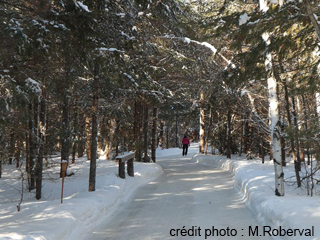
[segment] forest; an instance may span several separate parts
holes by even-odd
[[[135,151],[135,161],[156,162],[156,148],[179,147],[183,135],[187,134],[193,142],[199,141],[199,152],[206,154],[223,154],[231,158],[233,154],[246,154],[248,159],[261,158],[263,162],[273,160],[275,165],[276,195],[284,196],[283,184],[286,180],[281,169],[290,161],[294,162],[296,177],[293,184],[307,189],[309,195],[313,195],[314,184],[319,184],[320,154],[320,90],[319,77],[320,65],[318,1],[247,0],[127,0],[0,0],[0,112],[0,183],[2,169],[15,163],[16,168],[26,172],[26,188],[30,191],[35,189],[36,198],[41,199],[43,169],[51,165],[50,155],[59,155],[68,165],[76,164],[76,159],[86,155],[90,163],[89,191],[95,191],[96,161],[103,152],[110,160],[122,152]]]

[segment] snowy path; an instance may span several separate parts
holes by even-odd
[[[104,239],[111,240],[115,239],[120,240],[135,239],[139,240],[152,239],[225,239],[272,239],[268,237],[258,236],[260,237],[249,236],[249,225],[253,230],[257,226],[261,229],[257,222],[245,205],[240,197],[233,188],[233,183],[231,174],[222,170],[190,162],[190,158],[175,155],[168,158],[161,158],[157,161],[163,168],[164,174],[160,177],[146,185],[139,188],[130,200],[119,207],[119,210],[115,211],[110,218],[91,233],[84,238],[93,240]],[[180,236],[170,236],[171,229],[184,229],[188,230],[193,227],[199,230],[193,232],[193,236],[181,236],[181,232],[176,230],[172,230],[171,233]],[[212,231],[212,226],[220,231],[220,234],[225,234],[225,236],[217,236],[217,231]],[[210,232],[215,234],[206,237]],[[192,230],[188,232],[192,235]],[[232,236],[227,234],[232,234],[237,236]]]

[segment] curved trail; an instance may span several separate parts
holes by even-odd
[[[120,205],[118,210],[113,213],[107,221],[98,227],[88,235],[91,240],[105,239],[110,240],[124,240],[135,239],[139,240],[156,239],[163,240],[176,239],[228,239],[232,240],[239,239],[271,239],[270,237],[258,236],[249,236],[249,225],[254,230],[258,225],[259,231],[259,235],[262,234],[262,228],[251,213],[246,207],[238,193],[233,188],[233,183],[231,174],[220,169],[202,165],[191,162],[189,158],[176,155],[157,160],[164,170],[164,174],[160,177],[146,185],[139,188],[128,202]],[[170,229],[183,229],[189,230],[193,225],[195,229],[202,229],[193,232],[193,236],[181,236],[181,232],[176,230],[171,231],[175,236],[170,235]],[[220,231],[214,230],[214,236],[212,236],[212,226]],[[206,237],[205,233],[209,234],[211,230],[211,235]],[[222,236],[217,236],[218,233],[226,235]],[[192,230],[188,232],[192,235]],[[227,230],[229,228],[229,237]],[[230,236],[236,234],[236,236]]]

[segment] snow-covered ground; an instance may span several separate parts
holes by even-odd
[[[43,196],[40,201],[35,200],[35,191],[30,192],[25,191],[23,194],[23,199],[20,212],[17,212],[17,206],[21,198],[21,173],[12,166],[4,165],[4,170],[0,184],[0,239],[22,239],[26,240],[33,239],[77,239],[86,231],[98,224],[110,215],[117,207],[121,203],[127,200],[138,187],[163,174],[160,166],[156,164],[134,162],[135,176],[134,178],[127,176],[125,180],[117,177],[118,171],[118,164],[113,161],[108,161],[102,158],[97,163],[96,191],[92,192],[88,192],[89,167],[90,163],[85,158],[77,159],[75,164],[71,165],[69,170],[75,173],[73,176],[66,177],[64,183],[63,203],[61,205],[61,180],[59,177],[60,158],[52,158],[52,164],[44,172]]]
[[[164,169],[164,174],[151,182],[139,188],[128,202],[122,204],[117,211],[114,212],[111,217],[104,222],[93,231],[88,232],[88,234],[81,239],[100,240],[126,240],[130,239],[139,240],[181,240],[190,239],[195,240],[216,239],[249,240],[260,240],[260,236],[252,236],[249,232],[249,227],[262,229],[258,223],[254,216],[246,206],[241,196],[233,187],[232,174],[221,169],[192,162],[191,163],[192,151],[197,149],[190,149],[193,150],[186,156],[176,155],[172,155],[168,157],[158,158],[158,164]],[[263,240],[271,240],[271,237],[267,236]],[[229,228],[229,234],[225,233]],[[195,233],[192,229],[197,229]]]
[[[61,181],[59,177],[59,157],[52,159],[51,165],[45,170],[43,188],[43,198],[39,201],[35,200],[35,193],[24,192],[20,213],[16,208],[21,198],[21,183],[21,173],[12,166],[4,165],[4,171],[0,180],[0,239],[77,239],[108,218],[122,202],[128,201],[133,192],[140,186],[156,178],[162,174],[162,169],[158,164],[142,163],[135,162],[135,178],[128,177],[124,180],[117,177],[117,163],[102,158],[98,161],[96,187],[96,192],[88,192],[89,162],[83,158],[77,160],[70,170],[76,174],[65,179],[63,204],[61,204]],[[234,174],[235,187],[243,194],[243,199],[262,225],[267,225],[285,228],[309,229],[314,225],[315,237],[299,238],[294,239],[320,240],[320,195],[312,197],[298,196],[302,193],[290,187],[286,186],[286,197],[274,197],[273,165],[268,162],[263,165],[258,161],[239,159],[228,160],[221,156],[213,156],[195,155],[193,161],[222,168]],[[181,157],[181,149],[169,149],[167,150],[157,150],[157,157],[170,159],[174,155]],[[285,176],[288,177],[294,174],[289,167],[285,169]],[[195,144],[190,150],[190,156],[194,155],[197,151]]]
[[[315,191],[316,195],[312,197],[305,196],[305,188],[298,189],[294,186],[290,186],[290,184],[286,184],[285,188],[286,192],[284,197],[278,197],[274,195],[274,167],[272,161],[268,161],[264,164],[261,164],[261,160],[246,160],[246,158],[233,156],[233,159],[228,159],[224,156],[209,156],[196,154],[191,161],[203,164],[224,169],[233,173],[234,177],[234,186],[242,195],[247,206],[253,213],[262,226],[270,226],[277,229],[297,229],[301,230],[314,228],[314,237],[305,236],[274,238],[277,239],[305,239],[320,240],[320,185]],[[289,164],[284,169],[285,179],[290,179],[294,177],[293,164]]]

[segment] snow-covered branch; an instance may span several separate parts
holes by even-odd
[[[102,47],[95,50],[101,51],[105,51],[114,52],[124,53],[124,51],[119,50],[115,48],[108,48]]]
[[[194,40],[191,39],[186,37],[178,37],[166,35],[167,36],[161,36],[157,38],[177,39],[180,40],[188,44],[193,43],[203,46],[211,50],[213,54],[213,55],[217,55],[221,57],[228,65],[229,66],[230,64],[232,69],[236,68],[236,66],[231,62],[233,61],[229,60],[224,56],[220,53],[218,51],[213,45],[207,42],[201,42]]]

